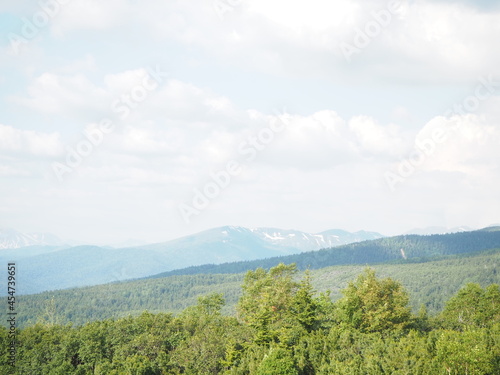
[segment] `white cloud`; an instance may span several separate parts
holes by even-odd
[[[498,97],[481,102],[480,113],[448,119],[434,116],[463,94],[471,83],[498,70],[500,51],[497,47],[500,14],[450,2],[412,1],[394,15],[390,23],[348,64],[338,47],[341,41],[348,41],[374,17],[372,12],[386,9],[388,1],[355,0],[293,2],[256,0],[235,2],[234,9],[219,19],[211,1],[124,1],[72,0],[18,55],[1,59],[2,79],[0,102],[4,122],[17,126],[0,125],[1,175],[10,180],[1,186],[3,199],[24,203],[18,216],[35,223],[33,212],[55,206],[54,227],[76,232],[65,205],[72,208],[79,226],[104,231],[107,222],[116,221],[115,236],[146,225],[162,239],[166,227],[170,237],[219,224],[280,225],[312,230],[342,227],[354,229],[377,229],[373,225],[404,231],[416,216],[423,227],[434,220],[461,220],[453,225],[473,224],[466,219],[470,216],[477,223],[493,218],[498,209],[497,188],[500,178],[497,165],[500,115]],[[176,204],[231,158],[241,161],[245,169],[196,224],[188,229],[177,216]],[[50,185],[54,179],[44,178],[41,165],[47,163],[46,174],[52,174],[49,159],[63,160],[66,146],[74,147],[85,129],[94,129],[101,117],[116,119],[116,128],[62,185]],[[391,193],[384,182],[384,172],[412,151],[415,139],[424,140],[437,128],[447,129],[459,124],[395,193]],[[157,61],[168,61],[172,74],[133,108],[123,122],[110,106],[140,84],[148,72],[146,66]],[[288,125],[250,163],[238,151],[241,144],[276,120],[271,108],[285,105],[291,109]],[[28,193],[19,193],[17,189],[27,175],[36,177]],[[17,5],[13,12],[28,17],[40,9],[35,4],[28,9]],[[419,108],[433,107],[421,116]],[[418,132],[418,121],[426,125]],[[132,223],[126,216],[138,218]]]
[[[353,23],[353,19],[360,9],[360,5],[356,2],[345,0],[341,0],[333,2],[326,0],[315,0],[306,2],[292,2],[281,0],[259,0],[241,4],[245,10],[262,16],[283,28],[293,31],[295,37],[299,37],[303,33],[313,33],[317,34],[328,33],[340,28],[344,25]]]
[[[494,70],[500,58],[500,53],[495,49],[491,48],[494,38],[500,30],[500,13],[481,13],[453,3],[438,3],[425,1],[416,3],[404,21],[391,29],[387,35],[388,39],[382,40],[381,50],[390,53],[398,65],[403,62],[420,63],[418,78],[436,82],[442,79],[461,79],[465,81],[476,78],[478,70],[484,73]],[[451,65],[455,69],[448,69]]]
[[[94,56],[90,54],[86,54],[82,59],[78,59],[74,61],[70,62],[66,65],[59,68],[57,68],[57,72],[66,75],[70,75],[77,74],[82,72],[91,71],[97,71],[97,65]]]
[[[133,114],[124,125],[119,126],[112,136],[108,136],[103,147],[111,153],[133,155],[137,158],[161,158],[169,164],[180,163],[182,167],[204,170],[236,157],[242,158],[236,153],[242,142],[254,136],[276,118],[254,110],[238,110],[228,98],[179,80],[169,79],[165,84],[150,93],[150,97],[132,110]],[[257,163],[275,166],[292,166],[299,169],[330,168],[340,165],[370,160],[376,163],[385,163],[402,157],[411,150],[411,140],[401,127],[394,124],[380,125],[374,118],[360,115],[345,120],[332,110],[324,110],[305,116],[293,114],[285,131],[276,135],[271,144],[260,153]],[[45,73],[38,77],[28,89],[29,98],[19,97],[15,99],[40,113],[61,114],[78,117],[83,108],[92,111],[99,109],[110,112],[109,105],[112,97],[120,97],[120,93],[127,93],[148,75],[146,68],[105,75],[103,87],[98,87],[82,74],[70,76]],[[496,154],[497,128],[478,116],[469,115],[452,119],[436,118],[429,122],[418,134],[417,139],[426,139],[435,128],[449,129],[451,123],[459,122],[459,130],[445,130],[454,139],[440,146],[425,165],[428,170],[460,171],[464,172],[481,170],[477,166],[467,163],[486,163]],[[12,150],[28,149],[31,153],[56,155],[62,148],[57,134],[45,134],[17,130],[11,127],[4,127],[3,147]],[[89,124],[86,129],[91,129],[97,125]],[[145,162],[143,168],[149,169]]]
[[[356,35],[356,29],[364,30],[368,21],[373,20],[373,12],[387,11],[390,1],[380,1],[369,4],[362,0],[329,2],[325,0],[316,0],[312,2],[288,2],[281,0],[240,2],[220,21],[208,2],[178,2],[167,4],[142,4],[129,14],[149,26],[152,38],[165,38],[200,47],[209,53],[229,62],[268,72],[298,76],[321,76],[343,78],[349,73],[349,68],[339,47],[340,42],[352,42]],[[402,1],[402,7],[392,14],[390,23],[357,56],[356,67],[362,67],[364,77],[373,77],[374,73],[397,76],[403,79],[433,82],[454,79],[468,80],[475,79],[478,68],[482,71],[494,69],[500,60],[500,52],[491,47],[500,28],[500,13],[476,11],[472,8],[452,3],[439,3],[424,1],[410,3]],[[159,6],[163,8],[163,12],[158,11]],[[449,69],[450,63],[455,69]]]
[[[364,30],[368,21],[373,21],[374,12],[388,11],[390,1],[367,2],[362,0],[291,2],[281,0],[241,2],[234,5],[221,22],[211,0],[133,3],[123,0],[115,0],[104,3],[94,0],[79,0],[65,5],[58,16],[52,20],[51,26],[56,34],[65,35],[75,30],[106,30],[127,35],[131,25],[140,25],[137,37],[161,41],[166,39],[201,48],[207,53],[231,63],[263,71],[290,75],[334,77],[341,79],[351,78],[349,67],[339,47],[340,42],[352,42],[358,29]],[[374,73],[416,81],[440,82],[459,79],[465,81],[476,78],[477,71],[494,70],[500,61],[500,51],[492,47],[500,30],[500,12],[479,12],[475,8],[461,4],[426,1],[413,2],[401,1],[401,8],[391,15],[391,20],[355,58],[356,74],[373,79]]]
[[[12,166],[4,165],[0,165],[0,177],[22,177],[29,176],[29,173],[26,171]]]
[[[133,16],[131,13],[127,0],[111,0],[104,2],[93,0],[77,0],[69,2],[61,7],[60,12],[52,21],[51,29],[54,34],[60,37],[66,36],[71,32],[78,30],[94,30],[101,31],[108,30],[127,23]]]
[[[432,171],[459,172],[474,177],[498,172],[497,162],[500,157],[500,127],[485,120],[484,116],[470,114],[461,116],[456,115],[451,118],[438,117],[429,122],[417,135],[417,140],[422,142],[432,138],[432,133],[437,130],[443,133],[444,142],[436,144],[435,149],[430,155],[427,162],[422,166],[422,170]]]
[[[148,76],[148,72],[146,68],[141,68],[139,69],[130,70],[114,73],[108,74],[104,76],[103,80],[107,89],[118,95],[128,93],[133,86],[141,84],[143,79]]]
[[[27,97],[18,95],[10,97],[14,102],[41,113],[79,117],[84,113],[93,114],[98,111],[101,115],[116,116],[117,112],[113,108],[113,103],[119,101],[131,111],[139,113],[151,110],[155,116],[164,116],[168,119],[189,120],[197,120],[200,126],[205,119],[220,118],[221,114],[225,116],[236,114],[228,98],[218,95],[189,83],[174,79],[169,79],[165,82],[155,82],[147,68],[141,68],[117,73],[108,74],[103,77],[104,86],[100,87],[95,84],[83,73],[69,75],[50,73],[46,72],[35,78],[27,88]],[[146,96],[140,100],[134,100],[134,89],[144,85],[145,79],[147,83]],[[92,62],[92,58],[87,58],[85,65]]]
[[[96,87],[84,74],[78,74],[70,76],[59,75],[51,73],[44,73],[36,78],[28,88],[28,98],[16,96],[12,97],[13,101],[41,113],[70,115],[73,114],[79,116],[85,111],[106,110],[109,106],[110,99],[106,92],[101,88]]]
[[[29,130],[20,130],[10,126],[0,124],[0,150],[4,153],[24,154],[45,157],[53,157],[61,155],[63,147],[60,137],[58,133],[53,133],[49,134],[41,132],[37,132]]]
[[[376,156],[382,156],[386,155],[390,157],[401,156],[406,147],[406,143],[401,134],[401,130],[396,125],[392,124],[384,127],[377,124],[374,119],[366,116],[356,116],[349,121],[349,128],[354,134],[359,145],[361,152]]]
[[[177,155],[186,151],[188,144],[186,137],[186,132],[176,128],[163,129],[156,127],[140,127],[128,125],[109,141],[110,147],[117,152],[126,154],[146,157],[149,156],[170,156]]]

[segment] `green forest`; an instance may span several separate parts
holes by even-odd
[[[215,293],[223,293],[226,303],[222,309],[223,315],[235,315],[237,302],[241,296],[241,287],[245,274],[211,274],[175,275],[167,277],[121,282],[88,287],[46,292],[34,295],[22,295],[18,297],[20,306],[18,321],[19,326],[33,325],[38,322],[81,325],[90,321],[138,315],[145,310],[155,313],[160,312],[170,312],[178,314],[188,307],[196,304],[198,297]],[[500,276],[497,272],[497,266],[500,262],[500,250],[490,250],[485,252],[447,256],[443,259],[426,261],[407,261],[403,263],[370,265],[382,277],[390,277],[402,283],[409,293],[412,310],[416,313],[423,303],[431,314],[434,315],[443,309],[446,301],[468,282],[479,283],[482,287],[495,283],[500,283]],[[328,267],[310,271],[312,285],[318,293],[329,291],[332,300],[337,301],[342,295],[341,290],[364,269],[367,265],[345,265]],[[294,277],[299,280],[303,276],[303,272],[298,272]]]
[[[340,291],[340,297],[334,302],[328,292],[315,291],[309,272],[299,274],[295,264],[280,264],[269,269],[259,268],[247,272],[241,280],[241,290],[233,315],[222,314],[225,303],[223,293],[213,293],[199,297],[195,305],[186,308],[178,314],[144,312],[140,315],[91,321],[82,325],[60,324],[49,319],[21,328],[17,332],[15,367],[10,366],[8,330],[0,328],[1,347],[5,348],[0,357],[0,374],[60,375],[67,374],[147,375],[164,374],[234,374],[277,375],[340,374],[359,375],[396,374],[449,375],[500,374],[500,287],[496,284],[484,285],[468,283],[446,301],[442,310],[430,315],[424,305],[415,313],[410,306],[410,294],[401,282],[389,277],[381,277],[371,268],[364,269]]]

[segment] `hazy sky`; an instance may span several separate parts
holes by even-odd
[[[27,232],[51,232],[61,237],[93,242],[116,242],[134,238],[158,242],[220,225],[267,226],[316,232],[333,228],[378,231],[389,236],[417,227],[466,225],[477,228],[500,221],[500,10],[495,1],[237,0],[144,1],[130,0],[44,0],[0,5],[0,226]]]

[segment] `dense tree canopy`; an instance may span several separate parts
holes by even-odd
[[[338,310],[342,319],[353,327],[364,332],[379,332],[396,329],[403,329],[410,325],[411,321],[411,311],[408,305],[409,301],[409,296],[400,283],[388,278],[381,280],[377,279],[373,270],[367,269],[363,274],[358,277],[356,281],[349,283],[347,288],[343,292],[344,296],[338,303]]]
[[[173,276],[157,279],[139,280],[108,284],[91,287],[54,291],[33,295],[22,295],[23,311],[18,317],[19,327],[32,325],[37,322],[81,325],[90,321],[124,317],[130,315],[138,315],[143,311],[162,312],[167,311],[178,314],[187,307],[195,305],[198,297],[215,293],[223,293],[226,304],[222,307],[225,314],[234,313],[234,309],[241,295],[241,287],[245,274],[205,274],[186,276]],[[465,280],[485,286],[500,282],[500,275],[496,271],[496,266],[500,261],[500,250],[477,255],[470,255],[447,259],[404,264],[379,264],[373,266],[378,275],[400,281],[409,292],[412,309],[416,312],[424,303],[429,313],[434,314],[442,310],[446,301],[454,295],[462,287]],[[342,296],[341,292],[365,267],[352,265],[325,268],[311,271],[311,282],[315,289],[322,292],[331,291],[330,295],[334,301]]]
[[[475,283],[469,283],[463,288],[453,297],[449,300],[441,316],[444,326],[457,329],[464,329],[468,327],[489,327],[495,322],[500,321],[500,290],[499,285],[495,284],[490,285],[483,290],[480,285]]]
[[[441,314],[428,318],[424,311],[414,317],[408,307],[408,294],[397,281],[387,278],[378,278],[373,270],[367,269],[344,289],[342,298],[334,304],[327,294],[315,294],[308,276],[298,280],[295,265],[281,264],[269,270],[257,269],[246,274],[236,317],[221,314],[225,300],[219,292],[198,298],[198,303],[177,315],[145,312],[138,316],[94,321],[81,326],[61,325],[47,320],[18,330],[15,368],[10,367],[8,350],[10,342],[7,330],[1,327],[0,335],[0,374],[56,375],[60,374],[155,375],[165,374],[306,375],[340,374],[345,375],[445,375],[500,375],[500,339],[499,286],[493,285],[483,288],[473,284],[467,285],[450,300]]]

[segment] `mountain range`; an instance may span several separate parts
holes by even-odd
[[[219,264],[207,264],[170,271],[151,276],[149,278],[161,278],[176,275],[215,274],[241,273],[258,268],[268,269],[280,263],[290,264],[295,263],[300,270],[324,268],[328,266],[361,264],[370,265],[381,263],[394,262],[414,263],[449,256],[475,253],[492,249],[500,249],[500,226],[496,226],[473,231],[442,234],[424,235],[402,235],[352,243],[345,245],[297,254],[283,255],[270,258]]]
[[[93,285],[143,277],[192,266],[252,260],[293,254],[384,237],[380,233],[361,231],[353,233],[341,230],[331,230],[315,234],[298,231],[273,228],[261,228],[251,229],[233,226],[226,226],[208,230],[195,234],[166,242],[141,246],[117,248],[88,245],[74,246],[62,245],[58,237],[26,235],[12,230],[2,230],[0,257],[1,261],[17,261],[19,268],[19,294],[28,294],[51,290]]]
[[[385,237],[378,233],[362,231],[354,233],[338,230],[331,230],[314,234],[298,231],[273,228],[261,228],[251,229],[233,226],[226,226],[208,230],[166,242],[141,246],[117,248],[88,245],[74,246],[63,245],[48,241],[51,237],[21,236],[14,232],[18,245],[24,239],[39,239],[41,244],[0,250],[0,259],[3,263],[14,261],[18,264],[18,294],[31,294],[45,291],[102,284],[138,278],[188,274],[238,273],[259,267],[267,268],[280,262],[295,263],[302,269],[348,264],[372,264],[393,261],[413,261],[424,258],[481,251],[500,247],[500,232],[497,228],[440,235],[408,235]]]
[[[222,293],[228,305],[225,313],[235,314],[234,306],[241,294],[241,287],[246,271],[262,267],[267,269],[281,263],[295,263],[300,270],[308,270],[315,290],[322,292],[329,290],[333,299],[339,298],[343,288],[369,265],[376,270],[378,275],[384,277],[390,276],[401,282],[410,291],[411,303],[415,313],[423,304],[431,314],[441,311],[446,301],[467,283],[476,282],[484,286],[500,282],[500,274],[497,270],[500,263],[500,228],[489,228],[485,230],[439,235],[405,235],[367,241],[316,251],[259,260],[193,267],[140,279],[80,288],[53,291],[22,297],[23,313],[19,321],[21,325],[30,324],[46,319],[79,324],[98,319],[136,315],[145,310],[152,312],[178,312],[197,303],[197,298],[214,293]]]
[[[52,234],[48,233],[24,233],[8,228],[0,228],[0,249],[14,249],[29,246],[47,246],[45,245],[59,246],[64,244],[63,241],[56,236]]]

